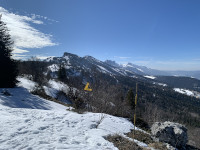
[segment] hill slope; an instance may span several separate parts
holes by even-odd
[[[0,141],[1,145],[1,149],[7,150],[14,149],[60,149],[81,150],[79,149],[91,150],[95,149],[97,150],[108,149],[117,150],[117,148],[111,143],[104,139],[104,135],[105,136],[112,134],[122,134],[129,132],[134,126],[127,120],[123,118],[120,118],[109,115],[105,115],[105,117],[99,125],[97,128],[97,126],[102,114],[95,113],[91,113],[79,114],[71,111],[65,110],[70,108],[61,105],[41,98],[33,95],[29,93],[26,89],[22,88],[15,88],[13,89],[0,89],[0,121],[1,127],[0,129],[1,137]],[[9,93],[11,95],[6,95]]]

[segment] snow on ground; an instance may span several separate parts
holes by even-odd
[[[35,91],[34,90],[37,85],[36,83],[32,81],[25,77],[18,77],[17,80],[19,81],[18,85],[19,87],[23,87],[27,89],[31,92],[31,91]]]
[[[68,93],[70,89],[69,86],[59,81],[51,80],[49,80],[47,86],[43,86],[45,93],[49,96],[54,97],[52,98],[57,98],[57,96],[58,92],[62,91],[67,94]],[[25,77],[18,77],[17,80],[19,81],[18,86],[21,87],[25,87],[23,88],[28,89],[29,92],[34,91],[37,85],[38,84],[34,82]],[[77,89],[75,88],[70,88],[74,91],[72,92],[75,93]]]
[[[61,91],[65,93],[66,94],[68,94],[70,90],[70,87],[62,82],[53,80],[49,80],[48,85],[49,86],[43,86],[45,93],[49,96],[54,97],[52,98],[57,98],[57,94]],[[77,89],[75,88],[71,88],[71,90],[74,90],[71,92],[75,93]],[[65,101],[67,102],[68,101],[68,103],[72,103],[68,100],[66,99]]]
[[[167,84],[162,83],[158,83],[158,85],[163,86],[167,86]]]
[[[69,56],[64,56],[64,58],[68,61],[70,59]]]
[[[18,87],[18,88],[0,89],[0,106],[3,105],[4,107],[15,108],[24,108],[35,109],[52,110],[57,110],[57,111],[61,110],[65,110],[67,107],[64,106],[47,100],[43,99],[38,96],[37,96],[30,94],[28,90],[24,88]],[[1,93],[4,91],[8,91],[11,95],[12,96],[6,96]]]
[[[70,92],[69,91],[69,87],[65,84],[64,83],[53,80],[49,80],[48,85],[49,86],[45,86],[43,87],[44,89],[46,94],[54,98],[58,97],[57,96],[57,93],[60,91],[64,91],[66,93]]]
[[[145,72],[141,69],[139,68],[135,68],[138,70],[142,72]]]
[[[116,72],[117,72],[123,76],[126,75],[122,72],[123,71],[117,68],[110,68],[113,70]]]
[[[101,70],[103,73],[112,73],[103,67],[99,65],[97,65]]]
[[[127,64],[123,64],[123,67],[127,67],[136,68],[132,66],[133,65]]]
[[[190,96],[194,96],[194,93],[192,91],[184,89],[176,88],[174,88],[174,92],[175,91],[179,93],[184,94]]]
[[[191,91],[186,89],[174,88],[174,92],[175,90],[176,92],[190,96],[197,97],[195,98],[200,98],[200,93],[196,91]]]
[[[105,139],[106,136],[111,135],[118,134],[124,136],[124,133],[128,133],[135,126],[125,118],[115,117],[110,115],[97,113],[89,113],[79,114],[68,110],[72,110],[72,107],[67,107],[57,103],[43,99],[38,96],[33,95],[28,92],[35,88],[36,85],[37,84],[26,78],[18,77],[20,87],[16,88],[8,89],[0,89],[0,122],[1,126],[0,131],[0,150],[20,149],[21,150],[26,149],[30,150],[34,149],[38,150],[47,149],[51,149],[88,150],[117,150],[117,148],[111,143]],[[57,82],[53,80],[49,80],[49,88],[57,90],[66,89],[69,87],[61,82]],[[147,147],[145,143],[133,140],[140,146]],[[104,118],[97,128],[97,125],[103,116]],[[11,95],[9,96],[4,95],[5,91]],[[141,129],[136,128],[137,131]]]
[[[34,149],[38,150],[45,149],[52,149],[89,150],[117,150],[117,148],[111,143],[104,139],[104,135],[105,136],[112,134],[121,134],[129,132],[134,126],[127,120],[123,118],[116,117],[109,115],[105,115],[105,118],[100,125],[96,129],[97,122],[101,119],[102,114],[96,113],[90,113],[80,114],[66,110],[67,107],[53,102],[42,99],[37,96],[31,95],[26,89],[22,88],[12,88],[14,89],[0,89],[0,122],[1,126],[0,131],[0,149],[4,150],[17,149]],[[1,93],[6,90],[12,95],[10,96],[6,96]]]
[[[152,83],[155,84],[166,87],[167,85],[167,84],[155,82]]]
[[[57,64],[53,64],[49,66],[48,65],[48,69],[52,71],[53,72],[55,72],[59,70],[59,66]]]
[[[157,77],[151,76],[147,76],[149,75],[143,77],[145,77],[151,79],[155,79]]]

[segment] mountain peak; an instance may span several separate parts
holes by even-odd
[[[114,61],[110,60],[107,60],[104,62],[112,66],[116,67],[120,67],[120,65]]]
[[[91,56],[87,55],[83,57],[85,59],[90,61],[101,62],[101,61]]]
[[[79,57],[79,56],[71,53],[65,52],[63,55],[63,57],[70,56],[74,56],[72,57],[76,56],[74,57]]]

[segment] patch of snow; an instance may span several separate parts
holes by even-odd
[[[155,82],[152,83],[155,84],[166,87],[167,85],[167,84]]]
[[[142,72],[145,72],[141,69],[139,68],[135,68],[138,70]]]
[[[112,73],[103,67],[99,65],[97,65],[101,70],[102,72],[107,73]]]
[[[147,76],[143,76],[150,79],[155,79],[157,77],[151,76],[145,75]]]
[[[25,77],[18,77],[17,80],[19,81],[17,85],[17,86],[26,88],[27,89],[31,92],[32,91],[34,91],[37,85],[38,84]]]
[[[59,66],[57,64],[53,64],[49,66],[48,65],[48,69],[52,71],[53,72],[55,72],[59,70]]]
[[[123,67],[126,67],[127,65],[127,63],[123,63],[125,64],[119,64]]]
[[[143,147],[148,147],[148,145],[147,144],[140,141],[134,139],[134,141],[138,146]]]
[[[48,83],[49,85],[49,86],[57,90],[68,90],[69,88],[69,86],[59,81],[51,80],[50,79]]]
[[[64,60],[65,58],[68,62],[69,59],[69,56],[64,56]]]
[[[123,137],[129,140],[130,141],[134,141],[137,145],[146,149],[148,149],[155,150],[153,148],[148,146],[147,144],[142,142],[135,139],[133,139],[124,135],[120,135]],[[136,129],[142,131],[144,130]],[[145,133],[146,133],[146,132],[145,131]]]
[[[49,96],[54,97],[52,98],[57,98],[57,95],[59,91],[63,91],[64,93],[68,94],[69,90],[70,92],[70,87],[62,82],[53,80],[49,80],[48,85],[49,86],[43,86],[44,89],[46,94]],[[76,91],[76,89],[74,88],[72,88],[74,94]]]
[[[139,78],[137,76],[133,75],[133,76],[130,77],[134,78]]]
[[[127,67],[135,68],[131,65],[127,64],[127,65],[124,66]]]
[[[123,76],[124,76],[124,72],[123,74],[120,69],[116,68],[113,68],[111,69],[118,73],[122,75]]]
[[[167,84],[162,83],[158,83],[158,85],[166,87],[164,86],[167,86]]]
[[[176,88],[174,88],[174,92],[175,91],[179,93],[184,94],[190,96],[194,96],[194,93],[192,91],[184,89]]]

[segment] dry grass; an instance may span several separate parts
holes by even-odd
[[[106,137],[106,141],[107,139],[108,141],[113,143],[119,150],[142,150],[144,149],[140,147],[135,143],[134,142],[127,139],[119,135],[113,135],[115,136],[110,136]]]
[[[189,138],[188,144],[192,146],[194,146],[200,149],[200,128],[188,128],[188,140]]]
[[[133,130],[127,134],[127,136],[133,139],[133,137],[134,135],[134,139],[135,139],[144,143],[149,144],[154,142],[150,135],[143,132],[137,130],[135,131],[135,135],[133,134]]]
[[[168,150],[168,148],[166,147],[167,146],[160,142],[156,142],[154,143],[149,144],[149,147],[151,147],[158,150]]]

